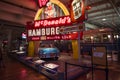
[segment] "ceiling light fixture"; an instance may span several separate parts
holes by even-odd
[[[105,17],[104,19],[103,17],[102,21],[106,21]]]

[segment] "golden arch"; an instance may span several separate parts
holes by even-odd
[[[70,14],[66,7],[58,0],[50,0],[50,3],[51,1],[54,5],[55,4],[60,7],[63,11],[65,15],[70,15]],[[38,20],[40,15],[43,10],[43,8],[42,8],[38,10],[35,16],[34,20]]]

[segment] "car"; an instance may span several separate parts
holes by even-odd
[[[42,59],[51,59],[58,60],[60,52],[57,48],[40,48],[38,53],[41,60]]]

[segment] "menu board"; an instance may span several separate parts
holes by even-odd
[[[94,47],[92,48],[93,58],[93,64],[106,65],[107,57],[106,51],[106,47]]]

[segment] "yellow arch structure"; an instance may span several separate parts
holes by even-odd
[[[58,0],[50,0],[51,3],[55,4],[60,7],[63,11],[65,15],[70,15],[70,14],[66,7]],[[43,8],[42,8],[38,10],[36,15],[35,16],[34,20],[38,20],[40,17],[41,12],[42,14]]]
[[[65,15],[70,15],[70,13],[69,12],[68,9],[59,0],[50,0],[51,3],[55,4],[58,6],[62,9]],[[72,40],[73,56],[74,59],[78,59],[79,55],[78,55],[78,43],[77,43],[77,40]],[[37,50],[38,47],[39,47],[39,45],[35,45],[35,44],[37,44],[37,43],[39,44],[39,42],[34,42],[34,46],[33,46],[33,43],[32,42],[30,42],[30,47],[32,47],[33,48],[34,47],[34,49],[31,50],[31,49],[30,50],[28,49],[28,51],[29,53],[27,54],[32,55],[33,54],[33,51],[32,50]],[[40,19],[40,16],[43,10],[43,8],[39,9],[36,14],[34,20],[39,20]],[[37,51],[34,51],[34,52],[37,52]],[[34,46],[36,46],[35,48]],[[32,45],[32,46],[31,46]]]
[[[39,42],[35,41],[37,42],[31,41],[29,42],[28,51],[28,56],[34,56],[34,53],[37,53],[37,48],[40,46],[35,44],[39,44]],[[70,14],[66,7],[58,0],[50,0],[51,3],[55,4],[60,7],[63,11],[65,15],[70,15]],[[39,8],[35,16],[34,20],[40,20],[40,16],[44,8],[41,8],[40,10]]]

